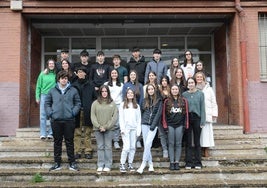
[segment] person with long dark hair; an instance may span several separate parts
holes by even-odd
[[[156,134],[160,119],[161,119],[162,107],[162,100],[161,98],[156,91],[155,86],[152,84],[148,84],[147,88],[146,89],[146,94],[143,102],[142,109],[142,131],[144,147],[142,162],[141,166],[138,168],[137,172],[141,174],[142,174],[144,169],[147,165],[148,163],[149,167],[148,171],[153,172],[154,170],[152,159],[151,150],[153,140]]]
[[[181,156],[182,148],[182,140],[185,126],[187,129],[188,127],[188,109],[187,100],[182,97],[179,91],[179,86],[175,84],[171,86],[170,95],[164,102],[163,108],[163,112],[162,123],[165,130],[168,130],[168,147],[169,151],[170,165],[169,169],[172,170],[178,170],[180,169],[179,164]]]
[[[101,173],[102,171],[107,172],[111,171],[112,163],[112,146],[113,130],[118,117],[118,110],[116,105],[111,97],[110,91],[108,86],[106,85],[102,85],[99,89],[99,94],[97,100],[94,101],[91,108],[91,118],[96,139],[97,145],[97,152],[98,156],[97,167],[97,172]]]
[[[132,164],[133,162],[136,149],[136,138],[140,136],[141,132],[141,113],[139,105],[137,103],[134,91],[130,88],[126,90],[126,95],[124,100],[121,104],[119,108],[119,114],[120,114],[119,118],[121,133],[121,135],[123,143],[123,148],[121,153],[120,166],[120,172],[126,172],[126,169],[130,170],[128,171],[133,171],[135,170]],[[128,163],[127,169],[126,166],[125,165],[127,158],[128,156]]]
[[[184,54],[185,57],[184,62],[181,66],[182,70],[183,68],[185,79],[187,80],[188,78],[193,76],[195,72],[195,63],[193,61],[193,55],[191,51],[190,50],[186,50]]]
[[[196,82],[195,78],[191,77],[187,79],[187,83],[188,91],[185,91],[182,95],[186,98],[188,102],[189,112],[189,128],[185,130],[186,144],[186,150],[185,163],[186,161],[185,169],[190,169],[194,167],[197,169],[202,169],[201,154],[200,138],[202,127],[205,126],[206,119],[205,108],[205,102],[204,93],[196,88]],[[192,141],[193,139],[194,141],[194,148],[192,145]],[[193,152],[194,154],[194,159],[193,156]],[[192,139],[192,135],[194,138]]]
[[[120,105],[123,100],[122,93],[123,85],[124,84],[120,82],[119,77],[119,73],[117,69],[113,68],[112,68],[110,73],[109,80],[109,81],[105,83],[109,88],[110,89],[111,97],[119,110],[119,108]],[[114,143],[114,148],[116,149],[120,149],[119,140],[120,133],[119,118],[116,123],[113,131],[114,133],[113,139]]]

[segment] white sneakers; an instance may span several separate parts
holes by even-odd
[[[98,167],[97,170],[97,172],[103,172],[101,171],[107,172],[111,171],[111,169],[107,167],[103,168],[104,167]]]
[[[146,162],[142,162],[141,166],[137,169],[137,172],[140,174],[142,174],[144,169],[146,166]],[[150,163],[149,166],[148,171],[150,172],[154,172],[154,170],[153,163]]]

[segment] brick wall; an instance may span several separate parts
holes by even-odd
[[[14,12],[6,13],[0,12],[0,23],[1,27],[0,32],[0,57],[1,55],[0,64],[1,67],[0,72],[0,123],[0,135],[15,135],[15,131],[19,124],[19,108],[20,104],[19,97],[20,85],[19,81],[20,77],[20,72],[21,54],[20,49],[21,45],[20,41],[21,31],[21,14],[13,13]]]

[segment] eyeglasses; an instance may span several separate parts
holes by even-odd
[[[187,56],[192,54],[188,53],[184,55],[186,55]]]

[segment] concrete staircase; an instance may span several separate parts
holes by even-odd
[[[85,159],[81,159],[77,160],[81,170],[78,172],[68,171],[66,152],[63,152],[63,170],[55,172],[49,172],[48,170],[53,162],[53,142],[49,141],[41,141],[39,138],[39,128],[30,128],[18,129],[15,137],[0,137],[0,187],[267,187],[267,154],[265,150],[267,146],[267,134],[243,134],[241,126],[221,125],[214,125],[215,142],[216,146],[210,150],[210,157],[203,158],[203,162],[204,168],[200,170],[186,170],[183,168],[179,171],[168,171],[169,163],[168,159],[163,159],[161,148],[152,148],[153,160],[156,172],[150,173],[146,170],[141,176],[135,172],[131,173],[121,174],[118,169],[121,150],[113,150],[113,168],[111,172],[99,174],[96,173],[97,152],[93,152],[93,159],[89,160]],[[136,168],[140,165],[143,149],[137,149],[134,165]],[[38,172],[45,181],[41,183],[32,183],[31,180]],[[179,165],[184,166],[183,159]],[[93,146],[96,139],[92,138]],[[65,151],[65,146],[62,150]]]

